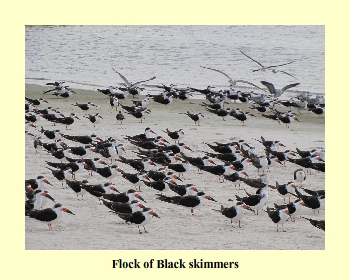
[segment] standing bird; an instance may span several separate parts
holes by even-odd
[[[117,112],[117,107],[119,106],[119,102],[118,98],[112,95],[110,95],[110,100],[109,105],[110,103],[111,107],[115,107],[115,108]]]
[[[279,184],[276,180],[276,187],[272,187],[277,190],[280,195],[284,197],[284,204],[285,202],[286,197],[289,197],[289,204],[290,202],[291,192],[292,192],[294,188],[295,190],[295,186],[294,182],[289,182],[285,184]]]
[[[94,124],[94,129],[98,123],[99,124],[101,119],[103,119],[103,117],[99,114],[101,113],[96,113],[98,114],[92,115],[88,114],[88,116],[84,116],[84,117],[89,119],[92,124]]]
[[[284,92],[285,91],[290,88],[294,87],[300,84],[301,83],[298,83],[290,84],[286,86],[279,90],[277,90],[273,84],[265,81],[261,81],[262,84],[267,87],[271,95],[272,93],[273,97],[273,98],[277,98],[281,96]]]
[[[268,215],[272,221],[276,224],[277,228],[277,233],[278,231],[278,225],[281,224],[283,229],[283,230],[281,231],[285,232],[284,228],[283,228],[284,224],[289,218],[290,217],[288,208],[278,209],[276,210],[272,208],[267,207],[267,211],[263,210],[268,213]]]
[[[298,169],[294,171],[294,181],[300,183],[300,187],[302,188],[302,184],[306,179],[306,174],[304,170],[302,169]]]
[[[188,110],[187,113],[184,113],[188,116],[195,122],[195,126],[197,122],[198,126],[200,125],[199,123],[204,117],[205,116],[201,113],[196,114],[190,113]]]
[[[236,202],[238,203],[234,206],[228,208],[221,205],[221,210],[212,209],[215,211],[221,212],[221,214],[228,218],[231,218],[231,224],[233,220],[238,221],[238,225],[240,229],[241,228],[240,223],[240,221],[243,217],[245,208],[253,211],[253,210],[247,206],[244,202]]]
[[[110,180],[117,176],[119,172],[120,173],[123,171],[116,165],[111,165],[113,166],[109,166],[102,168],[95,168],[94,171],[101,175],[103,177]]]
[[[191,212],[193,216],[194,215],[193,208],[203,204],[205,200],[205,199],[217,202],[217,201],[210,196],[205,194],[204,192],[198,192],[197,195],[177,196],[169,197],[159,194],[155,194],[158,196],[157,199],[165,202],[180,205],[191,208]]]
[[[154,216],[158,218],[160,218],[152,209],[148,208],[144,208],[142,212],[138,211],[131,214],[128,214],[115,212],[118,216],[127,222],[138,225],[138,229],[140,234],[142,234],[139,227],[142,226],[143,226],[145,234],[146,233],[147,233],[145,226],[147,224],[151,221],[152,216]]]
[[[44,129],[42,126],[40,131],[39,129],[39,133],[40,132],[45,135],[45,136],[51,140],[55,140],[54,141],[61,139],[61,138],[63,134],[59,131],[61,130],[44,130]]]
[[[48,208],[41,210],[33,210],[28,213],[28,216],[42,222],[48,223],[48,226],[51,231],[52,228],[52,224],[62,218],[63,211],[64,212],[74,215],[76,215],[70,211],[70,210],[62,206],[61,204],[57,203],[52,208]]]
[[[268,195],[267,191],[263,188],[257,190],[256,194],[247,196],[242,198],[237,195],[235,195],[238,202],[239,201],[243,202],[246,204],[255,211],[255,214],[258,215],[258,211],[262,209],[265,205],[266,204],[268,199]]]
[[[230,175],[233,171],[235,168],[231,163],[227,163],[224,165],[206,166],[199,166],[199,168],[205,171],[219,176],[219,183],[220,181],[220,177],[225,175]],[[223,181],[221,182],[224,182],[225,178],[223,177]]]
[[[168,134],[167,135],[172,139],[175,140],[175,145],[177,141],[178,143],[180,143],[180,139],[181,141],[184,137],[184,130],[182,129],[175,131],[169,131],[167,127],[166,131],[162,131]]]
[[[122,114],[120,110],[119,112],[116,116],[117,121],[119,122],[120,120],[121,124],[125,118],[123,114]]]
[[[50,121],[53,121],[55,123],[60,123],[66,125],[66,129],[69,130],[68,126],[73,124],[75,119],[79,119],[80,121],[80,119],[75,113],[71,113],[68,117],[56,118]]]
[[[53,176],[60,181],[62,181],[62,188],[63,186],[63,180],[68,180],[73,179],[72,170],[72,169],[68,167],[65,169],[55,170],[48,167],[45,168],[49,169],[52,172]]]
[[[295,222],[295,217],[301,213],[303,208],[304,205],[305,207],[305,204],[302,199],[297,199],[297,200],[286,205],[280,205],[274,204],[275,208],[278,209],[285,209],[287,206],[288,210],[288,214],[290,215],[292,223],[293,222]]]

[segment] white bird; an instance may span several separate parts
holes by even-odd
[[[296,86],[300,84],[301,83],[298,83],[290,84],[286,86],[279,90],[277,90],[273,84],[265,81],[261,81],[262,84],[267,87],[269,91],[273,96],[274,98],[278,98],[280,96],[288,89]]]

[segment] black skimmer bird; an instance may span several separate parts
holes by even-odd
[[[39,132],[43,134],[48,138],[55,141],[61,139],[62,135],[62,131],[61,133],[60,130],[45,130],[42,126],[40,131],[39,129]]]
[[[229,79],[228,81],[230,85],[230,87],[236,87],[237,85],[237,83],[243,83],[251,85],[259,89],[264,90],[254,84],[244,80],[235,80],[231,78],[225,73],[216,69],[200,66],[203,68],[215,71],[222,74],[228,78]]]
[[[127,136],[126,135],[127,139],[131,139],[137,141],[141,140],[145,140],[151,138],[151,137],[150,133],[157,134],[149,127],[146,128],[144,133],[132,136]]]
[[[113,95],[114,93],[114,91],[115,87],[111,86],[109,88],[105,89],[98,89],[96,90],[107,96],[109,95]]]
[[[79,156],[81,158],[87,157],[91,155],[92,154],[90,153],[95,151],[95,147],[89,146],[91,145],[87,145],[85,146],[69,147],[70,151],[71,149],[71,154],[75,156]]]
[[[45,184],[48,184],[52,186],[52,184],[43,176],[37,176],[37,178],[35,179],[29,179],[25,180],[25,184],[26,184],[30,185],[33,190],[40,189],[45,189]]]
[[[70,188],[76,193],[78,201],[79,199],[79,195],[81,195],[83,201],[83,196],[88,192],[85,189],[85,185],[89,184],[87,180],[79,181],[74,181],[66,180],[66,182],[69,188]]]
[[[284,167],[285,165],[286,160],[287,162],[288,156],[296,156],[296,153],[294,151],[288,150],[287,150],[283,152],[272,151],[270,148],[266,148],[265,151],[267,156],[269,157],[270,154],[277,157],[280,162],[283,162]]]
[[[150,167],[150,165],[155,165],[151,160],[147,158],[141,159],[127,159],[121,156],[119,157],[119,161],[129,165],[135,169],[139,171],[148,171]]]
[[[45,84],[48,85],[54,86],[54,88],[50,90],[46,91],[44,91],[44,94],[48,92],[49,92],[57,90],[62,90],[64,86],[63,84],[66,82],[62,81],[60,82],[56,81],[54,82],[50,82]]]
[[[288,62],[283,64],[267,66],[264,66],[260,63],[246,54],[241,50],[239,49],[240,52],[245,56],[259,65],[261,68],[254,70],[253,71],[253,72],[260,71],[271,70],[271,68],[274,68],[290,64],[296,62],[294,61]]]
[[[66,89],[62,92],[60,91],[56,92],[55,92],[51,95],[54,95],[58,97],[61,97],[66,99],[70,97],[73,93],[75,94],[77,93],[73,90],[66,87],[63,89]]]
[[[183,153],[181,153],[181,155],[183,159],[199,169],[200,171],[199,167],[209,166],[209,163],[216,165],[216,164],[211,158],[207,156],[199,157],[191,157],[187,156]]]
[[[325,190],[312,190],[303,188],[303,190],[307,193],[312,196],[323,196],[321,195],[325,196]]]
[[[291,194],[295,188],[295,184],[292,181],[285,184],[279,184],[276,180],[276,187],[272,187],[272,188],[277,190],[280,195],[284,197],[284,204],[285,202],[285,198],[288,197],[289,197],[289,202],[290,204],[290,200]]]
[[[113,166],[109,166],[101,168],[95,168],[94,171],[101,175],[103,177],[107,179],[111,180],[119,174],[117,173],[121,173],[123,171],[116,165],[111,165]]]
[[[270,172],[271,169],[269,169],[277,164],[275,163],[278,163],[282,165],[282,164],[279,159],[275,156],[269,156],[267,157],[268,163],[268,168],[266,172]]]
[[[48,103],[48,101],[46,101],[46,100],[42,98],[36,99],[32,99],[25,97],[26,100],[30,103],[36,106],[38,106],[44,103]]]
[[[201,113],[196,114],[192,113],[191,114],[188,110],[187,113],[184,113],[188,116],[195,122],[195,126],[197,122],[198,126],[201,125],[199,124],[200,122],[204,117],[205,116]]]
[[[130,201],[136,200],[138,199],[146,203],[146,201],[140,196],[136,190],[130,189],[126,192],[125,192],[117,194],[102,194],[101,196],[105,199],[113,202],[117,202],[126,203]]]
[[[252,210],[243,202],[236,202],[238,203],[234,206],[228,207],[224,207],[222,204],[220,210],[213,209],[214,211],[218,211],[219,212],[226,217],[230,219],[231,219],[231,224],[233,220],[238,221],[238,225],[240,229],[241,228],[240,224],[240,220],[243,218],[245,209],[249,209]]]
[[[165,146],[158,148],[158,151],[161,151],[166,150],[171,151],[175,154],[183,153],[185,149],[192,151],[192,150],[189,146],[184,143],[180,143],[178,144],[167,146]]]
[[[310,150],[312,151],[305,151],[305,150],[303,151],[298,148],[296,148],[297,153],[303,158],[307,158],[313,156],[318,155],[318,151],[315,149]]]
[[[72,170],[73,178],[74,180],[75,178],[75,173],[79,172],[83,170],[84,170],[87,165],[83,160],[78,160],[74,162],[64,163],[57,163],[45,161],[49,166],[63,170],[69,168]]]
[[[101,141],[101,138],[95,134],[91,134],[90,136],[86,135],[78,136],[74,136],[65,134],[61,134],[62,136],[63,137],[69,140],[81,143],[86,145],[91,144],[98,141]]]
[[[262,84],[267,87],[271,95],[272,93],[273,97],[273,98],[277,98],[281,96],[287,89],[294,87],[300,84],[301,83],[296,83],[290,84],[286,86],[279,90],[277,90],[273,84],[265,81],[261,81]]]
[[[261,137],[261,141],[257,139],[254,139],[257,141],[261,143],[267,148],[271,149],[273,151],[279,151],[279,147],[285,147],[285,146],[281,141],[277,140],[265,140],[265,139],[262,135]]]
[[[278,209],[283,209],[288,208],[288,214],[290,215],[291,219],[292,223],[293,222],[295,221],[295,217],[299,215],[302,211],[303,210],[303,206],[305,206],[305,204],[302,199],[297,199],[297,200],[286,205],[280,205],[274,204],[275,208]]]
[[[39,146],[43,147],[44,149],[50,152],[53,150],[57,151],[59,149],[63,149],[67,148],[67,146],[64,141],[59,141],[52,143],[43,143],[39,138],[35,138],[34,143],[35,150],[36,149],[38,145]]]
[[[267,211],[263,210],[268,213],[268,215],[272,221],[276,224],[277,228],[277,233],[278,231],[278,225],[281,224],[283,229],[283,230],[281,231],[285,232],[284,228],[283,228],[284,224],[289,218],[290,217],[288,208],[278,209],[276,210],[272,208],[267,207]]]
[[[241,179],[248,176],[248,174],[242,169],[240,169],[235,172],[229,175],[224,175],[224,179],[228,180],[229,181],[234,182],[234,186],[235,188],[238,184],[238,188],[240,191],[240,184],[244,182]]]
[[[298,169],[294,171],[294,181],[300,183],[301,188],[302,187],[302,183],[306,180],[306,174],[304,170],[302,169]]]
[[[45,168],[49,169],[52,173],[52,174],[57,180],[62,181],[62,188],[63,186],[63,180],[68,180],[73,179],[72,169],[68,167],[68,168],[65,169],[55,170],[48,167]]]
[[[150,111],[147,107],[146,109],[138,110],[134,112],[126,112],[129,114],[140,120],[139,122],[142,123],[142,119],[144,119],[146,115],[144,114],[149,114]]]
[[[264,187],[262,188],[257,190],[256,194],[249,195],[245,197],[242,198],[237,195],[235,195],[235,196],[238,202],[239,201],[243,202],[246,204],[255,211],[255,214],[258,215],[258,211],[262,209],[265,205],[267,202],[268,198],[268,194]]]
[[[216,158],[227,163],[228,162],[232,162],[234,161],[241,160],[244,155],[240,150],[236,150],[233,152],[225,153],[221,153],[217,154],[205,152],[205,154],[211,157]]]
[[[199,105],[207,107],[204,109],[209,109],[209,108],[213,110],[218,110],[223,109],[224,105],[223,107],[224,102],[222,101],[221,101],[218,103],[208,104],[204,102],[201,102],[203,103]]]
[[[32,123],[36,124],[41,118],[44,115],[40,113],[34,113],[36,114],[26,115],[25,116],[25,120]]]
[[[144,205],[137,200],[135,200],[128,202],[124,203],[118,202],[113,202],[107,201],[102,198],[100,198],[100,201],[102,201],[104,205],[110,209],[115,212],[122,213],[133,213],[139,211],[143,211],[141,210],[145,209]]]
[[[175,181],[171,178],[167,177],[162,181],[155,181],[151,182],[143,181],[143,183],[147,186],[152,188],[162,193],[164,192],[165,193],[170,190],[170,184],[176,185]]]
[[[33,200],[34,202],[33,209],[41,209],[46,205],[48,200],[55,202],[55,201],[52,197],[48,192],[49,191],[45,191],[38,189],[37,189],[33,191],[33,196],[34,196]]]
[[[268,160],[266,156],[258,156],[260,157],[255,157],[251,158],[252,165],[258,169],[258,175],[260,174],[260,170],[262,170],[263,175],[264,174],[268,167]]]
[[[320,116],[323,116],[325,112],[325,107],[316,107],[318,108],[311,109],[311,113],[312,112]]]
[[[143,140],[137,141],[130,139],[128,139],[131,144],[135,145],[144,149],[149,149],[147,150],[154,149],[159,149],[163,147],[164,147],[164,141],[160,139],[148,140]]]
[[[100,123],[101,119],[103,119],[103,117],[99,114],[101,113],[96,113],[98,114],[92,115],[88,114],[88,116],[84,116],[84,117],[89,119],[89,120],[94,126],[95,129],[96,125]]]
[[[71,153],[72,153],[71,149],[66,149],[60,148],[56,150],[54,149],[50,149],[52,150],[48,151],[52,156],[58,159],[69,158]]]
[[[259,188],[269,187],[270,181],[270,179],[268,175],[267,174],[263,174],[258,177],[260,178],[254,179],[242,178],[241,180],[246,184],[250,186],[251,187],[261,189]]]
[[[206,112],[207,111],[211,113],[216,114],[218,116],[223,118],[223,121],[225,121],[225,117],[231,113],[233,112],[233,110],[229,108],[225,109],[212,109],[206,108]]]
[[[311,224],[312,225],[317,228],[321,229],[321,230],[325,231],[325,220],[315,220],[310,218],[302,217],[301,215],[301,218],[308,220]]]
[[[169,131],[168,127],[165,132],[164,130],[163,132],[167,133],[167,134],[171,139],[175,140],[175,144],[177,141],[179,145],[180,141],[181,140],[184,138],[184,130],[182,129],[180,129],[176,131]]]
[[[234,117],[236,119],[240,121],[241,121],[242,125],[244,125],[244,122],[248,120],[251,116],[253,116],[255,115],[249,112],[245,112],[247,113],[230,113],[230,115]]]
[[[57,203],[52,208],[48,208],[41,210],[33,210],[28,213],[28,216],[37,220],[40,221],[47,223],[50,230],[52,229],[52,224],[56,222],[60,219],[62,218],[63,211],[64,212],[74,215],[76,215],[70,211],[70,210],[62,206],[61,204]]]
[[[121,124],[125,118],[125,117],[121,112],[120,110],[119,112],[116,116],[117,121],[119,122],[120,120]]]
[[[220,177],[221,177],[224,175],[230,175],[233,171],[235,168],[231,163],[227,163],[224,165],[206,166],[201,167],[201,169],[205,171],[219,176],[219,183],[220,181]],[[223,177],[223,181],[221,182],[224,182],[224,177]]]
[[[55,123],[54,120],[62,118],[66,118],[65,117],[60,111],[57,111],[53,113],[43,114],[42,113],[42,118],[48,121],[53,122],[54,127],[56,125],[56,121]]]
[[[208,143],[205,144],[210,147],[210,148],[216,152],[223,154],[226,153],[233,153],[237,150],[239,149],[238,145],[233,144],[225,145],[212,145]]]
[[[252,158],[249,158],[243,157],[241,160],[232,162],[231,163],[235,168],[236,170],[241,169],[245,170],[246,172],[247,170],[249,165],[252,160],[250,159]]]
[[[104,158],[112,160],[111,161],[112,164],[113,162],[113,160],[117,160],[118,157],[125,154],[125,149],[122,143],[117,145],[114,145],[108,146],[101,148],[96,148],[95,152],[101,154]]]
[[[109,105],[110,103],[111,107],[115,107],[117,111],[117,107],[119,106],[119,99],[116,97],[112,95],[110,95],[110,100]]]
[[[193,216],[194,214],[193,208],[194,208],[203,204],[205,200],[210,200],[216,202],[217,202],[215,199],[208,195],[207,195],[203,192],[198,192],[197,195],[177,196],[168,197],[160,194],[155,194],[158,196],[157,199],[165,202],[180,205],[191,208],[191,212]]]
[[[136,187],[137,185],[139,192],[140,190],[141,185],[144,185],[144,180],[149,180],[148,176],[146,172],[132,173],[127,173],[123,171],[121,171],[122,175],[122,177],[129,181],[130,182]]]
[[[195,185],[193,184],[179,185],[169,184],[169,188],[177,194],[181,196],[194,195],[198,192],[198,191]]]
[[[68,126],[73,124],[75,119],[81,120],[80,119],[75,113],[71,113],[68,117],[58,118],[51,120],[52,122],[59,123],[66,125],[66,129],[69,130]]]
[[[288,157],[288,161],[289,161],[305,168],[307,168],[307,174],[308,172],[311,174],[311,170],[309,171],[309,169],[312,169],[320,170],[320,165],[314,165],[320,161],[323,161],[320,156],[316,155],[315,156],[311,156],[307,158],[305,158],[293,159]]]
[[[85,111],[90,109],[92,107],[98,107],[93,103],[91,102],[80,104],[79,105],[77,101],[76,103],[71,105],[76,106],[80,108],[80,109]]]
[[[27,121],[25,121],[25,131],[26,131],[30,128],[28,127],[32,127],[36,128],[35,124],[31,122]]]
[[[92,173],[95,168],[99,168],[106,167],[107,164],[102,159],[98,158],[92,158],[94,159],[86,158],[81,159],[88,165],[84,167],[86,168],[84,169],[88,170],[89,173],[92,177]],[[82,160],[80,159],[74,159],[67,157],[65,158],[70,162],[74,162]]]
[[[324,210],[325,208],[325,195],[317,196],[309,196],[303,195],[296,187],[295,190],[296,196],[304,201],[306,207],[313,209],[314,213],[316,211]]]
[[[119,213],[116,212],[117,215],[121,218],[127,222],[138,225],[138,229],[140,234],[142,234],[139,227],[142,226],[143,226],[145,234],[146,233],[148,232],[145,227],[145,225],[149,223],[151,220],[153,215],[154,217],[160,218],[152,209],[148,208],[144,208],[142,212],[138,211],[131,214]]]
[[[148,94],[148,96],[140,101],[136,100],[138,101],[132,100],[132,101],[135,106],[141,106],[142,110],[143,109],[147,108],[150,102],[150,97]]]
[[[253,106],[249,108],[257,111],[261,113],[266,113],[270,111],[272,109],[270,105],[261,106],[257,106],[251,105]]]
[[[161,152],[155,151],[149,153],[148,154],[142,155],[142,152],[134,152],[137,154],[141,157],[145,157],[149,158],[152,162],[158,163],[163,165],[172,164],[181,158],[177,155],[176,155],[170,151],[169,152],[165,151],[159,151]]]
[[[169,169],[171,169],[178,173],[183,175],[184,177],[184,173],[188,171],[189,171],[190,167],[190,162],[186,161],[183,162],[179,164],[173,163],[168,164],[167,167]]]
[[[103,184],[92,185],[88,184],[84,184],[84,186],[83,186],[85,191],[98,198],[99,198],[103,195],[111,194],[115,194],[115,192],[120,193],[115,187],[112,183],[107,183]]]
[[[148,177],[154,180],[155,181],[162,181],[167,177],[169,177],[177,180],[182,181],[182,179],[180,179],[180,177],[173,172],[166,172],[166,169],[164,168],[162,168],[157,171],[151,170],[147,172]]]

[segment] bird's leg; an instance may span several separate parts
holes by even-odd
[[[284,224],[282,224],[282,231],[285,232],[287,231],[285,230],[284,229]]]
[[[277,225],[277,233],[278,231],[278,223]]]
[[[192,215],[194,215],[194,212],[192,207],[191,210]]]
[[[138,225],[139,234],[143,234],[142,233],[140,230]]]
[[[143,226],[145,234],[146,233],[148,233],[148,232],[145,228],[145,226]]]

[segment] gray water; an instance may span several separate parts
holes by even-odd
[[[25,26],[26,82],[42,85],[49,81],[64,81],[73,88],[89,89],[106,88],[112,85],[116,86],[124,81],[111,69],[113,68],[120,72],[132,83],[156,76],[156,79],[147,83],[148,85],[175,84],[179,87],[188,87],[205,88],[209,85],[222,89],[228,88],[227,78],[219,73],[201,68],[203,66],[217,69],[226,73],[233,79],[243,79],[264,88],[260,81],[272,82],[278,89],[295,82],[301,83],[294,89],[299,92],[307,91],[314,94],[325,94],[325,26]],[[251,72],[260,66],[241,54],[239,49],[265,66],[281,64],[294,61],[294,63],[276,68],[290,73],[298,79],[282,73],[262,72]],[[248,85],[247,89],[258,91]]]

